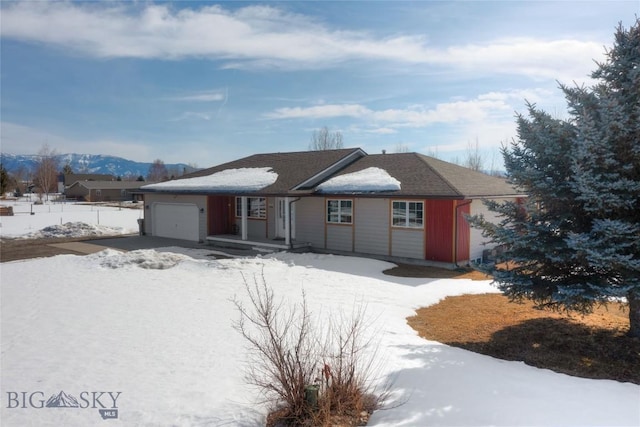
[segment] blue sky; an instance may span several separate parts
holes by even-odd
[[[487,169],[501,162],[498,147],[516,136],[514,112],[523,112],[526,99],[562,118],[566,107],[557,83],[591,84],[588,75],[595,67],[593,60],[604,60],[605,46],[612,46],[615,29],[619,22],[628,28],[640,12],[640,0],[623,1],[395,2],[388,1],[226,2],[112,2],[1,2],[1,140],[3,153],[34,154],[45,144],[60,153],[110,154],[140,161],[182,162],[207,167],[256,153],[307,150],[313,131],[324,126],[342,133],[345,147],[360,147],[370,153],[402,149],[436,155],[444,160],[463,159],[469,146],[480,146]]]

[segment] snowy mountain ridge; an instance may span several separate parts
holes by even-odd
[[[71,153],[67,154],[60,154],[55,156],[60,170],[67,164],[69,164],[74,173],[108,174],[121,177],[133,176],[134,177],[142,176],[146,177],[153,162],[138,162],[114,156],[106,155],[82,154]],[[38,155],[20,155],[0,153],[0,162],[9,172],[13,172],[22,168],[28,171],[33,171],[38,161]],[[195,170],[195,168],[183,163],[165,164],[170,173],[181,174]]]

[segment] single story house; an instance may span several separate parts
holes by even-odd
[[[61,174],[63,183],[65,187],[68,187],[77,181],[115,181],[116,177],[110,174],[94,174],[72,173],[67,174]]]
[[[65,189],[65,197],[90,202],[101,202],[122,201],[143,200],[140,191],[140,187],[148,183],[137,181],[76,181]]]
[[[385,259],[404,259],[457,265],[481,258],[486,248],[480,231],[470,228],[464,216],[479,213],[492,217],[483,204],[482,199],[515,199],[524,197],[504,180],[417,153],[402,153],[369,155],[359,148],[337,150],[258,154],[190,174],[171,181],[143,186],[145,208],[143,230],[146,234],[195,241],[236,242],[287,249],[305,247],[313,251],[369,255]]]
[[[58,192],[65,193],[64,191],[77,181],[115,181],[115,176],[108,174],[97,174],[67,173],[67,174],[61,172],[58,176]]]

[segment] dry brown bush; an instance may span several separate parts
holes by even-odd
[[[241,316],[234,326],[249,344],[246,378],[248,383],[257,387],[263,395],[263,402],[271,406],[267,421],[267,426],[335,426],[364,425],[372,411],[379,407],[383,399],[388,393],[388,384],[380,393],[375,387],[373,375],[378,353],[367,329],[369,325],[365,309],[360,305],[349,318],[337,316],[324,327],[314,322],[308,309],[304,292],[300,303],[294,306],[276,300],[273,290],[267,286],[265,278],[253,278],[251,283],[244,277],[245,288],[251,303],[246,307],[236,297],[233,301]]]

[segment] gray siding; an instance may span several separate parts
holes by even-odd
[[[425,246],[424,236],[425,236],[424,230],[414,230],[392,229],[392,256],[423,259],[425,258],[424,250]]]
[[[470,226],[470,260],[474,260],[482,257],[483,251],[491,248],[496,245],[487,245],[488,239],[483,237],[481,230]],[[471,215],[483,215],[486,220],[493,223],[498,223],[500,219],[495,212],[489,211],[481,199],[474,199],[471,205],[471,209],[470,211]],[[492,199],[498,202],[511,201],[515,201],[515,198],[503,198],[499,199]]]
[[[258,219],[247,219],[247,226],[248,228],[247,233],[248,239],[254,238],[258,239],[262,239],[266,238],[266,233],[267,221]],[[242,232],[241,228],[242,224],[241,219],[237,219],[237,223],[240,227],[240,235]]]
[[[315,198],[307,197],[295,202],[296,208],[295,229],[296,227],[296,240],[299,242],[309,242],[313,247],[325,249],[325,237],[324,233],[325,213],[324,198],[319,197]]]
[[[359,198],[354,201],[355,206],[354,210],[355,242],[355,252],[368,254],[389,255],[389,229],[390,225],[389,210],[389,199],[367,199]]]
[[[272,239],[276,238],[276,231],[275,227],[276,227],[275,223],[276,219],[276,203],[277,199],[272,197],[268,197],[266,201],[267,205],[267,220],[265,225],[266,227],[267,238]]]
[[[144,211],[144,229],[145,233],[151,235],[153,228],[153,219],[151,205],[158,202],[165,203],[195,204],[199,209],[197,210],[204,209],[204,213],[199,216],[199,222],[198,226],[199,232],[199,240],[204,241],[207,236],[207,200],[206,196],[190,195],[175,195],[148,193],[144,195],[144,202],[145,206]]]
[[[349,225],[335,225],[327,224],[326,231],[327,240],[326,248],[332,250],[353,252],[353,228]]]

